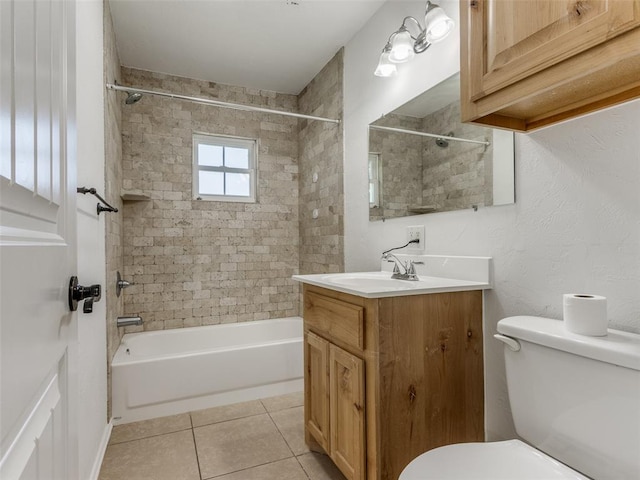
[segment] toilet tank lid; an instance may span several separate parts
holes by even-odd
[[[566,330],[563,321],[541,317],[527,316],[515,316],[499,320],[497,328],[498,332],[507,336],[574,354],[640,371],[640,334],[610,329],[606,336],[598,337],[587,336],[573,333]]]

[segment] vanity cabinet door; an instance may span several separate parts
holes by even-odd
[[[366,475],[365,468],[365,429],[364,366],[363,360],[330,343],[329,347],[330,385],[330,424],[331,438],[330,456],[348,480],[364,480]]]
[[[311,435],[325,452],[329,452],[329,342],[308,331],[305,336],[305,411],[305,418],[306,432]]]

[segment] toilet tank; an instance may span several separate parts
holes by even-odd
[[[595,479],[621,479],[640,478],[640,335],[610,329],[606,337],[590,337],[566,332],[562,321],[538,317],[521,316],[502,319],[498,324],[498,333],[517,340],[516,344],[504,346],[509,398],[517,434],[530,444],[582,473]]]

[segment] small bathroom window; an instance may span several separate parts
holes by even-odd
[[[370,208],[381,207],[380,198],[381,175],[380,169],[380,153],[369,153],[368,163],[369,177],[369,204]]]
[[[256,173],[257,167],[256,140],[250,139],[202,134],[193,134],[193,194],[195,199],[200,200],[232,201],[239,202],[256,202]]]

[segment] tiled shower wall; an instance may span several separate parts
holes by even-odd
[[[116,318],[122,315],[124,310],[123,296],[117,297],[115,289],[117,271],[123,272],[123,231],[122,226],[123,218],[121,197],[122,173],[122,136],[121,132],[122,118],[122,95],[110,90],[105,90],[105,197],[114,205],[120,212],[105,214],[106,230],[106,277],[108,284],[103,290],[105,292],[107,329],[108,387],[108,418],[110,418],[111,376],[111,360],[120,342],[122,332],[118,332],[116,325]],[[104,2],[104,83],[121,83],[121,72],[111,17],[109,2]]]
[[[375,220],[410,215],[409,207],[422,205],[422,147],[423,137],[409,134],[369,129],[369,152],[381,154],[380,160],[384,166],[379,174],[382,178],[380,191],[382,207],[370,209],[370,219]],[[422,126],[421,119],[414,117],[390,114],[375,122],[378,125],[416,131],[420,131]]]
[[[369,152],[381,153],[382,169],[381,208],[370,208],[370,220],[410,215],[412,206],[432,206],[439,212],[471,207],[473,205],[484,206],[493,204],[493,145],[488,146],[452,141],[444,148],[437,146],[435,138],[371,129],[369,133]],[[453,132],[454,136],[473,140],[492,141],[492,129],[460,122],[459,102],[455,102],[421,119],[414,117],[390,114],[377,121],[378,125],[445,135]]]
[[[493,144],[486,147],[482,145],[450,141],[448,147],[442,148],[436,145],[435,139],[423,138],[423,183],[422,200],[425,205],[435,205],[438,212],[467,208],[473,205],[484,206],[493,204]],[[441,134],[453,132],[454,136],[471,140],[492,141],[492,129],[470,124],[460,123],[460,102],[455,102],[423,118],[423,131]]]
[[[123,190],[147,194],[150,201],[124,202],[124,276],[136,284],[125,291],[125,313],[143,316],[145,330],[183,327],[274,318],[298,314],[299,286],[290,279],[299,269],[298,174],[298,120],[289,117],[219,108],[146,95],[139,103],[122,107],[123,163]],[[245,203],[192,200],[192,136],[195,132],[227,135],[258,139],[258,203]],[[297,96],[230,86],[132,69],[122,68],[123,84],[142,88],[290,111],[297,111]]]
[[[300,120],[299,139],[300,163],[300,181],[299,185],[300,197],[300,273],[304,274],[337,272],[344,271],[344,238],[343,131],[342,124],[338,124],[316,121]],[[341,119],[343,108],[343,49],[340,49],[321,71],[302,91],[298,97],[299,113],[336,119]],[[317,209],[317,218],[313,218],[313,211]],[[314,173],[318,177],[314,183]]]

